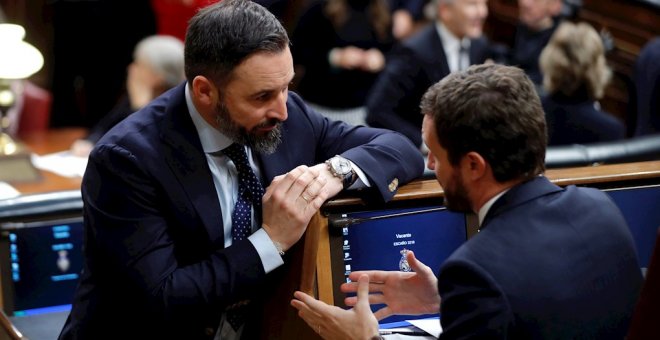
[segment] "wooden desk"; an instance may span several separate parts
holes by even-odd
[[[37,132],[25,135],[20,140],[26,144],[31,151],[39,155],[43,155],[69,149],[73,141],[86,136],[87,130],[83,128],[66,128],[62,129],[54,129],[43,132]],[[16,183],[10,184],[22,194],[29,194],[49,192],[53,191],[72,190],[80,189],[82,178],[69,178],[60,176],[48,171],[41,171],[42,179],[36,182]]]
[[[660,177],[660,161],[649,161],[647,162],[625,163],[595,166],[552,169],[547,170],[545,174],[551,181],[560,186],[572,185],[591,186],[601,188],[606,188],[631,182],[638,182],[642,183]],[[401,187],[393,199],[394,202],[404,200],[438,198],[443,197],[443,189],[435,179],[427,179],[414,181]],[[351,197],[330,200],[324,206],[324,210],[333,210],[334,208],[352,205],[362,205],[367,204],[359,198]]]

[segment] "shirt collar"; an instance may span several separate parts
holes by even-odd
[[[443,47],[445,51],[455,51],[452,53],[458,53],[460,45],[469,50],[470,44],[470,39],[466,37],[459,39],[440,22],[438,21],[436,24],[436,28],[440,37],[442,41]]]
[[[483,222],[488,212],[493,205],[496,201],[499,198],[507,192],[511,188],[508,188],[497,194],[490,199],[479,209],[478,214],[479,228],[481,228]]]
[[[193,104],[188,84],[185,85],[185,95],[186,103],[189,113],[194,124],[201,142],[204,152],[208,154],[216,152],[224,149],[233,143],[232,140],[220,132],[206,121],[197,110]]]

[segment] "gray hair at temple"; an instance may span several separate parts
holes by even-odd
[[[146,63],[155,73],[162,77],[167,88],[173,87],[179,84],[185,79],[184,70],[184,43],[175,37],[164,35],[154,35],[143,39],[135,46],[133,60]]]

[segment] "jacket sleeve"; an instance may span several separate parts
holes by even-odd
[[[458,260],[449,260],[441,268],[438,279],[438,286],[441,299],[441,324],[443,328],[440,339],[506,339],[512,335],[507,333],[508,324],[512,322],[513,316],[508,302],[501,290],[488,273],[474,263]]]
[[[423,174],[424,161],[420,151],[404,136],[394,131],[383,129],[361,126],[353,126],[340,121],[334,121],[327,118],[307,107],[295,93],[290,93],[291,103],[289,111],[290,115],[299,112],[305,115],[306,119],[297,119],[290,117],[289,121],[295,121],[297,125],[289,127],[292,131],[308,131],[314,135],[307,138],[317,140],[315,159],[315,163],[320,163],[336,155],[341,155],[356,164],[367,176],[372,186],[376,188],[382,201],[389,201],[395,194],[399,186],[419,177]],[[301,150],[310,148],[299,143],[292,143],[291,150],[295,147]],[[300,139],[302,135],[297,134],[295,139]]]
[[[143,155],[139,156],[118,144],[102,144],[97,146],[91,154],[83,182],[84,217],[87,228],[86,256],[94,261],[88,264],[99,280],[114,280],[118,291],[124,290],[123,295],[144,301],[152,311],[166,320],[186,320],[213,314],[254,288],[265,276],[258,254],[249,241],[239,242],[225,249],[220,245],[211,244],[200,219],[183,191],[176,191],[177,181],[161,178],[145,168],[145,164],[155,161]],[[211,202],[211,197],[196,197]],[[220,219],[217,228],[222,228]]]

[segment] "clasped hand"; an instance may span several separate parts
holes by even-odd
[[[301,238],[311,218],[320,208],[327,199],[336,193],[336,184],[329,185],[327,178],[317,167],[309,167],[302,165],[283,175],[275,177],[263,196],[263,228],[272,240],[279,243],[286,251]]]

